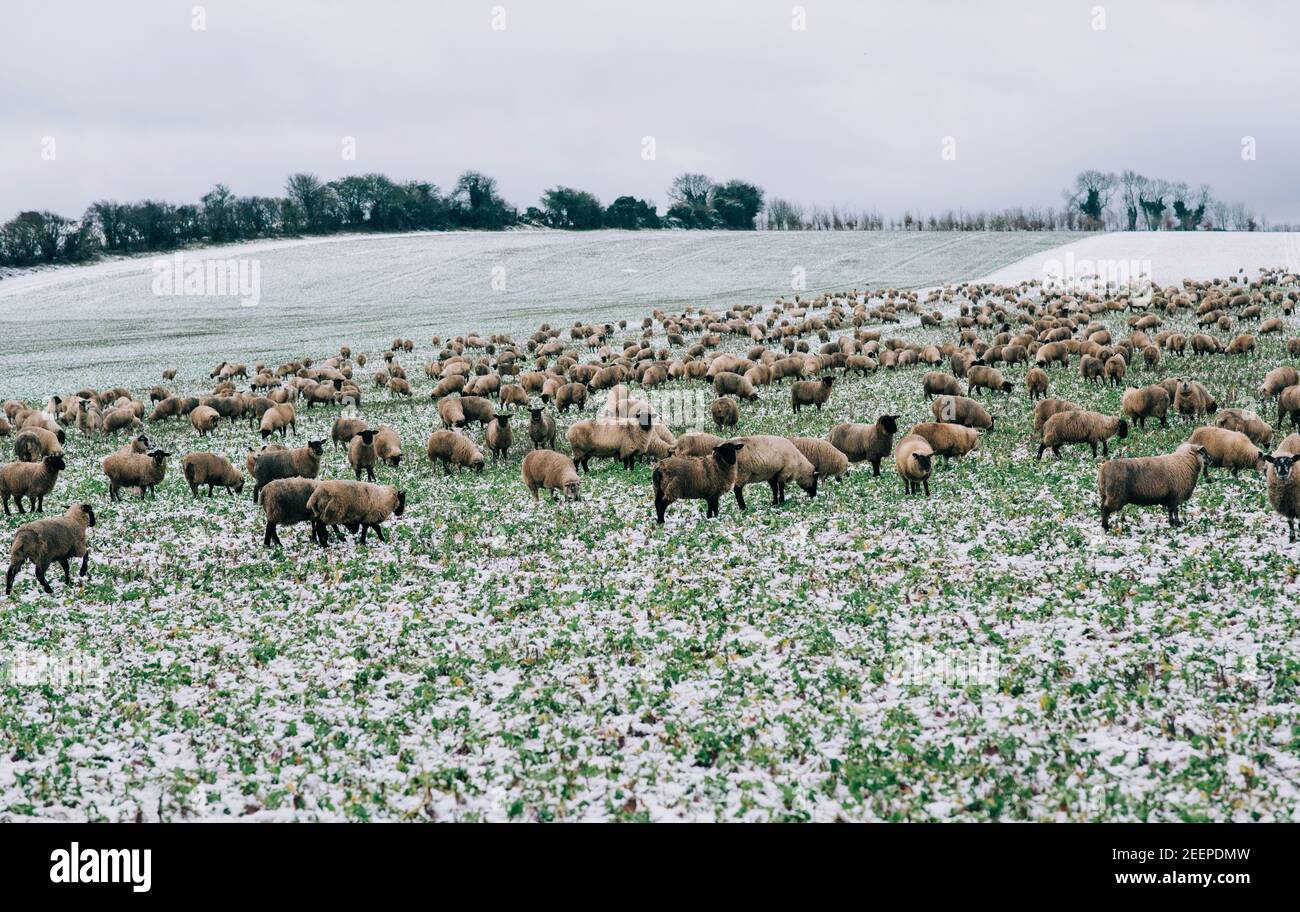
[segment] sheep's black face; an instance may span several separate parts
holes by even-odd
[[[405,510],[406,496],[406,492],[403,491],[399,491],[397,497],[397,504],[394,510],[394,515],[398,516],[402,516]]]
[[[48,456],[43,460],[46,468],[52,471],[61,471],[66,468],[66,462],[61,454],[56,454]]]
[[[713,451],[718,462],[724,466],[729,466],[735,464],[737,457],[737,452],[744,447],[744,443],[737,443],[727,442],[714,447]]]
[[[828,388],[832,387],[834,378],[832,377],[822,377],[822,383],[824,387]]]
[[[1121,419],[1118,426],[1117,435],[1118,439],[1124,439],[1128,436],[1129,430],[1129,425],[1127,420]]]
[[[914,457],[918,465],[923,472],[929,473],[931,469],[932,458],[931,454],[919,453],[914,453]]]
[[[897,421],[897,416],[889,415],[883,415],[879,417],[879,422],[884,430],[889,434],[895,434],[898,428]]]
[[[652,416],[646,412],[641,412],[638,417],[638,425],[644,430],[649,430],[652,425]]]
[[[376,432],[370,429],[359,432],[358,436],[361,437],[362,441],[365,446],[372,446]]]
[[[148,454],[152,459],[156,465],[161,466],[165,461],[167,457],[172,454],[162,450],[153,450]]]
[[[540,421],[543,413],[543,409],[539,408],[530,408],[530,414],[533,421],[541,422]]]
[[[310,451],[318,455],[322,454],[324,441],[309,441],[307,445]]]
[[[1294,462],[1294,457],[1290,456],[1269,456],[1261,454],[1263,458],[1271,463],[1278,479],[1285,482],[1290,476]]]
[[[398,467],[402,459],[402,455],[398,454],[389,457],[388,461],[391,467]]]

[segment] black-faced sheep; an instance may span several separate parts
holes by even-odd
[[[1245,434],[1217,427],[1201,426],[1193,431],[1187,442],[1205,448],[1204,473],[1208,481],[1210,468],[1229,468],[1235,478],[1241,469],[1258,470],[1268,467],[1264,455]]]
[[[1043,452],[1049,447],[1057,458],[1061,458],[1060,448],[1068,444],[1087,443],[1090,447],[1093,457],[1097,457],[1097,445],[1101,444],[1103,456],[1108,456],[1108,441],[1114,437],[1125,439],[1128,434],[1129,425],[1126,419],[1108,416],[1092,411],[1077,410],[1060,412],[1048,419],[1044,425],[1036,459],[1041,459]]]
[[[578,500],[580,483],[576,467],[572,459],[561,453],[547,449],[534,449],[525,455],[521,467],[521,478],[535,501],[539,500],[538,491],[542,489],[550,491],[553,500],[558,499],[558,492],[563,492],[565,500],[572,501]]]
[[[930,496],[928,481],[932,471],[934,454],[928,441],[920,435],[909,434],[900,441],[895,451],[896,470],[903,480],[905,494],[919,493],[923,490],[926,497]]]
[[[737,503],[743,511],[746,507],[743,494],[745,486],[751,483],[767,481],[772,490],[774,506],[784,503],[787,484],[793,481],[811,497],[816,497],[819,476],[814,466],[788,439],[771,435],[754,435],[738,440],[744,445],[737,458],[737,474],[734,490]]]
[[[836,424],[831,430],[828,437],[829,442],[844,454],[851,463],[869,461],[872,465],[874,477],[879,477],[881,461],[891,454],[893,446],[893,436],[897,431],[897,415],[879,415],[877,422],[873,425],[849,423]]]
[[[427,444],[426,451],[430,462],[441,462],[446,475],[450,475],[450,469],[453,464],[460,470],[467,468],[483,473],[485,457],[471,439],[461,433],[449,430],[440,430],[432,433]]]
[[[209,497],[213,496],[214,488],[219,486],[236,495],[242,494],[244,486],[244,476],[229,460],[219,454],[201,451],[195,451],[187,454],[182,461],[182,471],[193,495],[197,497],[201,486],[206,485]]]
[[[373,529],[381,541],[387,541],[380,525],[391,516],[400,516],[404,513],[406,494],[394,487],[347,480],[321,481],[308,499],[307,506],[312,515],[319,542],[323,547],[328,545],[327,528],[332,527],[342,537],[337,527],[360,528],[360,543],[365,545],[368,531]]]
[[[88,576],[88,558],[89,552],[85,531],[96,523],[92,505],[82,504],[68,508],[63,515],[31,522],[19,528],[11,547],[10,564],[6,574],[5,591],[7,596],[11,594],[14,581],[24,562],[33,562],[37,580],[47,594],[54,594],[45,574],[51,564],[58,563],[64,571],[66,584],[71,585],[70,559],[81,557],[79,577]]]
[[[101,463],[104,474],[109,478],[110,500],[120,501],[120,488],[139,488],[142,497],[155,496],[155,488],[165,477],[167,457],[172,454],[157,448],[146,454],[133,453],[125,447],[103,459]]]
[[[1185,442],[1172,454],[1152,457],[1122,458],[1102,462],[1098,471],[1101,518],[1103,530],[1109,531],[1109,517],[1123,509],[1124,505],[1165,506],[1171,527],[1181,526],[1181,505],[1191,498],[1203,469],[1204,447]]]
[[[14,497],[19,514],[25,513],[22,499],[27,498],[30,502],[32,512],[43,512],[44,496],[53,490],[60,472],[67,467],[62,454],[55,454],[44,458],[39,462],[17,462],[0,466],[0,499],[3,503],[4,516],[10,516],[9,499]]]
[[[261,489],[272,480],[297,477],[308,478],[315,478],[319,473],[324,440],[314,440],[299,448],[278,450],[266,449],[259,452],[254,458],[252,473],[255,483],[252,497],[254,503],[258,502]]]
[[[811,380],[797,381],[791,384],[792,408],[794,413],[798,414],[804,406],[815,405],[820,411],[825,403],[829,400],[833,383],[833,377],[827,376],[817,380]]]
[[[1122,414],[1141,428],[1145,429],[1145,421],[1149,418],[1158,419],[1161,427],[1167,427],[1167,414],[1170,402],[1170,398],[1166,389],[1158,384],[1141,388],[1126,388],[1122,401]]]
[[[678,456],[662,460],[655,468],[652,475],[657,520],[662,526],[668,507],[678,500],[701,499],[706,501],[706,519],[720,516],[720,497],[736,487],[738,453],[746,448],[745,442],[725,442],[717,446],[708,457]],[[739,498],[743,510],[743,500]]]

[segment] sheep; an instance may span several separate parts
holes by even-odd
[[[1181,378],[1177,381],[1173,405],[1177,413],[1193,420],[1199,417],[1217,412],[1217,404],[1204,386],[1198,382]]]
[[[24,513],[23,498],[29,498],[33,513],[42,512],[44,496],[52,491],[60,471],[67,467],[62,454],[54,454],[43,458],[40,462],[17,462],[0,466],[0,498],[3,502],[3,511],[5,516],[11,515],[9,508],[9,498],[14,497],[19,514]]]
[[[1122,385],[1127,369],[1127,363],[1122,355],[1116,354],[1107,359],[1104,363],[1104,377],[1111,382],[1113,386],[1118,387]]]
[[[352,439],[361,431],[368,428],[367,422],[361,418],[355,417],[340,416],[333,421],[331,427],[331,438],[336,450],[342,446],[350,444]]]
[[[926,401],[930,401],[934,396],[943,395],[962,395],[962,389],[956,378],[940,371],[929,371],[922,378],[922,389]]]
[[[291,429],[296,437],[296,412],[294,406],[288,403],[273,404],[263,412],[259,425],[259,433],[263,440],[267,439],[277,431],[284,440],[287,430]]]
[[[496,416],[495,407],[488,398],[474,395],[462,395],[458,401],[467,421],[478,421],[480,426],[485,428],[492,423]]]
[[[234,495],[242,494],[245,478],[228,459],[215,453],[200,451],[194,451],[187,454],[182,461],[182,471],[193,495],[197,498],[199,486],[207,484],[209,498],[213,496],[214,487],[221,486]]]
[[[398,377],[392,377],[387,385],[389,390],[393,395],[409,397],[413,395],[411,385],[406,379]]]
[[[580,483],[575,464],[568,456],[550,449],[534,449],[525,455],[521,467],[521,478],[535,501],[539,500],[539,488],[551,492],[552,500],[558,499],[558,492],[562,491],[566,501],[575,501],[579,499],[579,489]]]
[[[738,424],[740,416],[739,407],[735,400],[728,397],[714,399],[710,407],[710,414],[715,425],[720,429],[727,427],[734,427]]]
[[[769,435],[755,435],[736,441],[743,444],[743,450],[737,459],[737,473],[734,489],[738,507],[746,509],[743,493],[745,486],[751,483],[767,481],[772,490],[774,506],[784,503],[787,483],[794,481],[812,498],[816,496],[819,476],[813,464],[786,438]]]
[[[333,527],[342,538],[338,526],[360,527],[360,544],[366,544],[368,530],[373,529],[382,542],[386,540],[380,524],[392,516],[402,516],[405,508],[406,493],[392,486],[382,486],[359,481],[341,480],[320,481],[308,499],[307,507],[312,516],[319,543],[324,547],[328,546],[327,527]]]
[[[376,477],[374,472],[377,456],[374,444],[377,431],[369,428],[356,434],[350,442],[347,455],[349,463],[354,471],[355,478],[359,480],[363,469],[367,474],[368,481],[374,481]]]
[[[173,417],[183,417],[191,413],[199,404],[197,397],[171,396],[157,403],[148,417],[148,422],[155,423]]]
[[[969,396],[979,395],[981,389],[988,389],[994,391],[1002,391],[1009,396],[1013,386],[1011,382],[1006,380],[998,369],[980,364],[970,366],[966,377]]]
[[[706,501],[706,519],[720,516],[720,497],[735,488],[737,477],[737,454],[746,447],[746,443],[729,441],[716,446],[708,457],[676,456],[661,461],[655,468],[652,475],[657,523],[663,526],[667,509],[678,500],[701,499]]]
[[[155,489],[165,476],[167,458],[172,453],[159,449],[155,449],[146,454],[133,453],[125,448],[101,460],[102,470],[109,480],[110,501],[120,501],[120,488],[139,488],[142,498],[155,495]]]
[[[1042,368],[1034,367],[1028,371],[1025,378],[1028,395],[1031,401],[1044,398],[1047,392],[1049,383],[1049,376]]]
[[[448,430],[440,430],[432,433],[427,443],[426,451],[430,462],[441,461],[446,475],[450,475],[450,467],[454,463],[459,469],[470,468],[480,473],[484,470],[484,457],[475,444],[464,434]]]
[[[812,463],[818,474],[820,480],[834,479],[839,480],[847,473],[849,464],[847,457],[829,441],[818,438],[796,437],[788,438],[808,461]]]
[[[1193,431],[1187,442],[1205,447],[1204,469],[1205,479],[1209,479],[1209,468],[1220,467],[1230,469],[1235,479],[1240,469],[1265,469],[1267,465],[1264,455],[1244,433],[1217,427],[1201,426]]]
[[[533,445],[533,449],[554,449],[557,432],[557,426],[555,420],[540,407],[530,408],[529,437]]]
[[[77,403],[75,421],[76,426],[83,436],[91,436],[100,431],[103,423],[103,416],[92,399],[78,398]]]
[[[314,479],[296,478],[284,478],[270,481],[262,491],[261,506],[267,516],[263,542],[265,547],[282,546],[277,531],[278,526],[296,524],[306,522],[313,523],[313,540],[317,539],[313,515],[308,508],[309,499],[320,482]]]
[[[706,432],[692,431],[678,437],[676,442],[675,455],[680,456],[707,456],[719,445],[724,442],[723,438]]]
[[[572,382],[558,387],[554,394],[554,404],[560,413],[567,414],[569,407],[574,405],[580,412],[585,409],[588,393],[587,385],[577,382]],[[544,392],[543,398],[544,402],[547,397]]]
[[[1269,371],[1258,389],[1257,394],[1262,401],[1278,397],[1282,391],[1291,386],[1300,385],[1300,372],[1290,365],[1283,365]]]
[[[1166,389],[1158,384],[1141,388],[1126,388],[1122,401],[1122,412],[1125,417],[1131,420],[1139,427],[1145,429],[1145,421],[1149,418],[1159,419],[1161,427],[1168,427],[1167,414],[1170,402],[1170,398]]]
[[[1276,449],[1274,453],[1280,453],[1300,456],[1300,434],[1292,433],[1286,437]]]
[[[468,421],[461,405],[461,397],[439,399],[438,412],[445,429],[462,428],[467,427]]]
[[[374,446],[377,460],[395,468],[401,464],[403,456],[399,434],[391,427],[383,424],[376,431]]]
[[[1271,443],[1273,436],[1273,429],[1254,412],[1237,408],[1223,410],[1217,415],[1213,423],[1215,427],[1223,428],[1243,433],[1257,446],[1261,448],[1267,447]]]
[[[278,450],[265,449],[256,455],[251,472],[255,482],[252,497],[254,503],[258,502],[261,489],[272,480],[293,477],[316,478],[319,473],[324,440],[313,440],[298,448]]]
[[[585,472],[589,472],[589,461],[592,456],[613,458],[618,457],[626,469],[631,470],[637,456],[647,452],[653,420],[649,412],[641,411],[635,420],[614,418],[578,421],[566,431],[566,439],[570,445],[574,460]]]
[[[741,375],[725,371],[717,374],[712,381],[716,397],[731,395],[750,401],[758,401],[759,397],[752,383]]]
[[[1158,366],[1161,360],[1161,355],[1160,350],[1156,345],[1148,344],[1141,349],[1145,366],[1149,369],[1153,369]]]
[[[509,450],[513,442],[513,435],[509,423],[510,415],[506,413],[495,414],[493,421],[488,424],[485,433],[485,442],[492,456],[492,461],[496,462],[499,458],[509,458]]]
[[[895,461],[897,472],[903,480],[905,494],[919,493],[923,488],[926,498],[930,496],[928,481],[931,474],[934,454],[926,438],[915,434],[909,434],[900,441],[895,452]]]
[[[63,430],[53,433],[42,427],[29,427],[20,431],[14,439],[14,447],[15,457],[21,462],[39,462],[47,456],[62,454]]]
[[[969,427],[992,430],[994,426],[994,419],[984,407],[973,399],[963,396],[939,396],[931,403],[931,411],[936,421],[960,424]]]
[[[1230,356],[1238,354],[1245,355],[1249,355],[1254,352],[1255,346],[1255,341],[1254,337],[1248,334],[1242,334],[1234,338],[1227,347],[1225,353]]]
[[[214,432],[222,415],[213,407],[206,405],[200,405],[191,411],[189,416],[192,425],[201,437],[205,435],[211,436]]]
[[[141,427],[141,422],[130,410],[123,408],[114,408],[104,413],[101,428],[101,432],[106,435],[112,435],[123,429],[132,430]]]
[[[1091,383],[1091,382],[1101,380],[1104,372],[1104,365],[1101,360],[1089,354],[1086,354],[1081,357],[1079,364],[1079,368],[1081,376],[1084,382]]]
[[[61,516],[33,521],[22,526],[18,529],[11,547],[10,562],[5,581],[5,595],[11,595],[13,583],[23,564],[29,560],[33,563],[36,577],[45,592],[52,595],[53,591],[45,575],[50,564],[58,563],[65,573],[65,584],[72,585],[69,560],[80,557],[81,561],[78,576],[83,578],[89,575],[88,563],[89,551],[85,531],[96,524],[93,506],[84,504],[68,507]]]
[[[893,436],[897,431],[897,415],[881,414],[874,425],[843,423],[834,426],[828,436],[829,442],[844,454],[851,463],[870,461],[873,469],[873,477],[879,477],[881,461],[889,456],[893,447]]]
[[[819,411],[829,399],[833,382],[833,377],[827,376],[817,380],[794,381],[791,386],[792,406],[794,414],[798,414],[804,406],[815,405]]]
[[[1069,410],[1053,415],[1044,423],[1036,459],[1041,459],[1043,452],[1049,447],[1057,458],[1061,458],[1060,448],[1065,444],[1086,443],[1090,446],[1094,459],[1097,454],[1097,445],[1101,443],[1103,456],[1108,456],[1108,442],[1113,436],[1123,440],[1128,436],[1129,425],[1127,419],[1108,416],[1096,412],[1081,410]]]
[[[1295,519],[1300,515],[1300,472],[1293,472],[1296,456],[1292,453],[1277,452],[1263,457],[1268,464],[1267,475],[1267,493],[1269,501],[1276,513],[1286,518],[1288,524],[1289,542],[1296,543]]]
[[[945,464],[952,458],[961,458],[979,447],[980,435],[977,430],[953,423],[941,422],[930,422],[915,425],[908,434],[924,438],[930,446],[934,455],[943,456]]]
[[[1130,504],[1141,506],[1165,506],[1171,527],[1181,526],[1181,505],[1191,498],[1202,472],[1205,448],[1196,444],[1184,443],[1171,454],[1151,457],[1119,458],[1101,463],[1098,472],[1099,497],[1102,529],[1109,532],[1109,517]]]

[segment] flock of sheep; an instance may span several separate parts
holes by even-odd
[[[1269,501],[1288,522],[1291,542],[1300,505],[1300,434],[1293,433],[1269,452],[1274,429],[1252,410],[1222,409],[1204,384],[1179,376],[1124,391],[1121,415],[1105,415],[1048,395],[1055,371],[1077,370],[1085,381],[1123,386],[1132,371],[1156,372],[1171,356],[1252,356],[1258,335],[1280,333],[1300,294],[1300,280],[1279,270],[1264,270],[1257,279],[1187,280],[1138,299],[1120,291],[1076,293],[1025,283],[1015,287],[969,284],[935,290],[923,302],[916,292],[838,293],[725,311],[655,312],[639,326],[580,323],[563,330],[543,325],[522,344],[503,334],[432,340],[437,355],[423,366],[442,427],[431,432],[424,450],[434,468],[483,471],[486,460],[508,460],[520,436],[522,481],[535,500],[541,491],[575,501],[592,458],[650,462],[657,521],[679,500],[703,500],[706,518],[720,516],[722,498],[730,493],[743,511],[747,485],[766,483],[780,505],[791,483],[814,497],[821,481],[844,476],[852,463],[870,463],[874,477],[891,458],[905,494],[929,494],[936,458],[958,459],[977,449],[996,421],[981,399],[1017,394],[999,365],[1024,365],[1026,394],[1033,401],[1036,456],[1080,443],[1108,458],[1109,444],[1154,420],[1166,427],[1171,414],[1196,426],[1187,441],[1165,456],[1106,459],[1097,471],[1102,526],[1126,505],[1163,506],[1175,527],[1199,479],[1213,467],[1266,472]],[[0,467],[3,510],[40,513],[66,465],[62,452],[71,427],[84,436],[128,434],[125,445],[101,461],[111,501],[128,488],[150,496],[165,478],[171,453],[151,444],[145,424],[187,420],[198,436],[212,435],[224,421],[261,436],[241,469],[219,454],[196,449],[182,458],[181,473],[194,496],[221,488],[240,495],[251,477],[252,499],[265,512],[264,545],[280,546],[279,526],[310,524],[312,540],[323,547],[351,531],[361,542],[406,508],[406,492],[375,482],[377,465],[399,470],[405,460],[399,435],[391,426],[372,427],[361,415],[368,397],[360,378],[368,357],[346,347],[320,361],[305,357],[275,366],[222,363],[212,371],[213,389],[193,396],[154,386],[146,404],[125,387],[52,396],[39,407],[15,399],[4,402],[0,436],[12,436],[15,461]],[[885,413],[868,422],[835,424],[826,439],[756,434],[731,439],[696,429],[676,437],[641,390],[703,382],[713,387],[709,418],[721,434],[739,424],[742,408],[788,379],[792,413],[825,406],[834,394],[836,376],[904,368],[927,364],[920,390],[934,417],[899,436],[898,414]],[[5,594],[27,561],[48,593],[47,568],[58,563],[70,584],[72,560],[88,575],[87,529],[95,525],[94,505],[84,503],[20,527],[13,541]],[[1300,374],[1282,364],[1266,374],[1257,398],[1277,403],[1277,421],[1300,425]],[[416,348],[412,339],[394,339],[369,379],[392,398],[416,396],[399,359]],[[288,447],[302,409],[342,407],[325,439]],[[952,327],[951,339],[940,344],[918,344],[883,332],[912,314],[924,329]],[[344,449],[353,479],[319,479],[326,445]],[[1193,317],[1202,329],[1191,336],[1158,329],[1168,317]],[[1117,339],[1100,318],[1127,315],[1128,335]],[[1253,322],[1259,326],[1223,342],[1214,334]],[[559,450],[560,424],[575,407],[580,416],[562,431],[568,454]],[[526,428],[512,426],[512,406],[529,415]],[[595,417],[582,417],[598,393],[605,398]],[[1290,340],[1287,352],[1300,357],[1300,339]],[[956,305],[956,315],[945,316],[939,306]]]

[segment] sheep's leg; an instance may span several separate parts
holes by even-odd
[[[10,495],[8,493],[4,493],[0,498],[3,502],[3,511],[5,516],[12,516],[9,506]]]
[[[373,467],[367,467],[368,480],[372,482],[376,481],[376,476]]]
[[[369,524],[362,524],[360,530],[360,536],[359,540],[360,544],[365,545],[367,541],[367,536],[369,529]]]
[[[1096,458],[1097,454],[1097,445],[1094,441],[1089,443],[1093,458]]]
[[[1041,460],[1043,454],[1047,446],[1043,443],[1040,443],[1036,456],[1036,460]]]
[[[271,547],[273,542],[276,538],[275,527],[275,523],[269,520],[268,520],[266,524],[264,536],[264,547]]]
[[[1109,523],[1109,514],[1103,506],[1101,513],[1101,522],[1103,530],[1104,531],[1108,532],[1110,528]]]
[[[739,507],[742,511],[746,509],[746,506],[743,494],[743,486],[737,486],[733,489],[736,500]]]
[[[1102,441],[1102,453],[1103,457],[1108,457],[1108,441]],[[1094,448],[1094,457],[1095,455],[1095,446]]]
[[[1063,458],[1059,446],[1053,446],[1052,449],[1053,455],[1059,460]],[[1094,457],[1095,455],[1095,447],[1094,449]]]
[[[773,478],[768,480],[772,493],[772,501],[773,505],[778,505],[780,502],[780,489],[779,481],[775,478]]]
[[[878,458],[872,459],[873,477],[880,477],[880,468],[881,460]]]
[[[253,490],[252,497],[253,503],[257,503],[261,487],[260,483],[255,483]]]
[[[79,573],[79,577],[86,578],[89,574],[89,548],[83,554]]]
[[[708,509],[706,513],[706,518],[720,517],[719,497],[713,497],[706,500]]]
[[[924,479],[922,482],[924,488],[925,495],[928,499],[930,496],[930,491],[928,485],[928,479]]]
[[[23,504],[24,496],[25,495],[19,494],[15,497],[18,513],[25,515],[26,511]]]
[[[10,564],[6,574],[5,585],[5,592],[6,596],[11,595],[13,581],[21,568],[22,560]]]
[[[1291,543],[1295,543],[1296,539],[1294,517],[1288,517],[1289,539]]]
[[[72,582],[69,563],[68,559],[66,557],[58,559],[65,576],[65,585],[70,586]]]
[[[656,494],[655,501],[655,506],[657,521],[660,525],[664,524],[665,515],[668,504],[666,501]]]
[[[46,593],[52,595],[53,591],[45,575],[45,568],[39,564],[35,564],[35,574],[38,581]]]
[[[382,529],[378,524],[373,524],[372,527],[379,538],[381,542],[387,542],[387,538],[386,538]]]
[[[211,499],[214,495],[214,484],[209,483],[208,488],[208,495]]]

